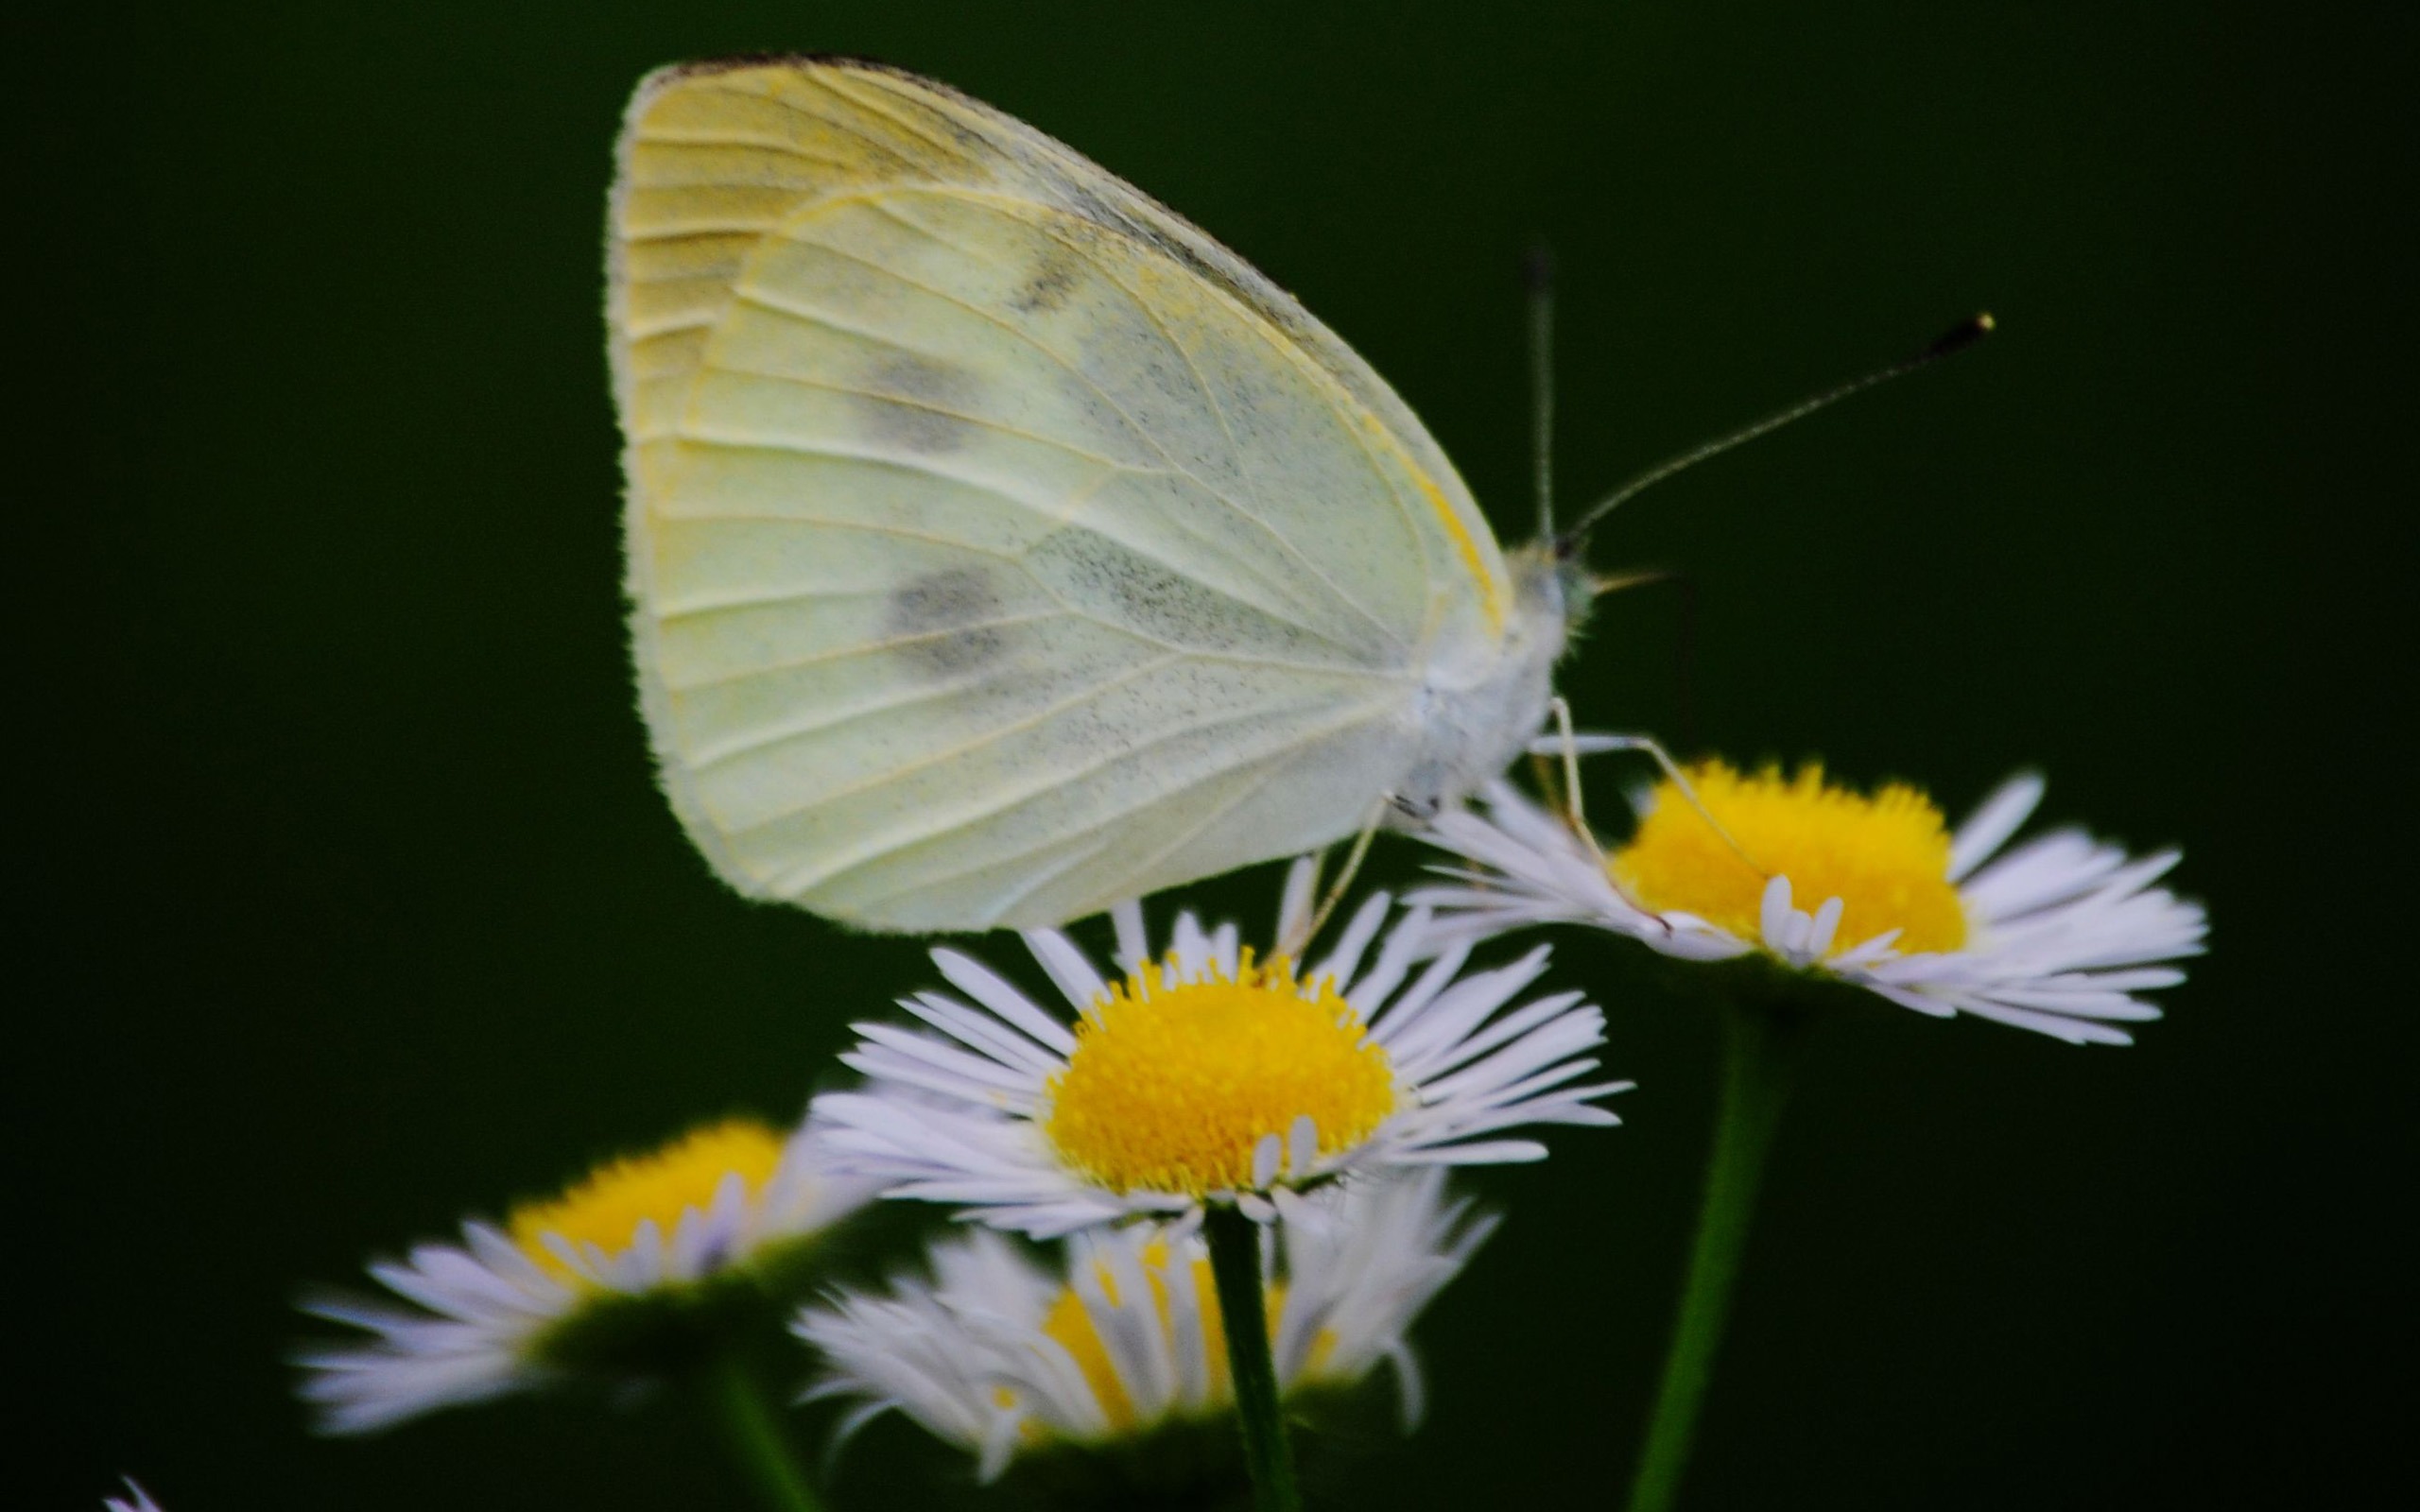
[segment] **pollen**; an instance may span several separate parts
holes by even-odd
[[[1714,761],[1689,770],[1689,784],[1736,848],[1668,780],[1657,786],[1652,805],[1632,840],[1610,859],[1609,872],[1627,893],[1649,909],[1688,913],[1747,939],[1759,937],[1762,897],[1772,875],[1788,876],[1797,906],[1810,911],[1836,897],[1844,904],[1832,953],[1836,954],[1897,929],[1896,949],[1910,953],[1954,950],[1965,942],[1968,923],[1949,872],[1952,841],[1942,813],[1923,792],[1905,784],[1887,784],[1869,796],[1825,782],[1820,765],[1808,765],[1788,779],[1776,765],[1747,776]]]
[[[1254,1149],[1268,1134],[1285,1138],[1303,1115],[1314,1121],[1319,1154],[1333,1155],[1362,1142],[1395,1108],[1397,1096],[1392,1062],[1327,977],[1305,985],[1283,957],[1256,966],[1248,952],[1236,975],[1184,981],[1152,962],[1098,1000],[1075,1024],[1076,1047],[1049,1084],[1045,1132],[1057,1155],[1087,1178],[1118,1193],[1144,1190],[1195,1196],[1251,1187]]]
[[[1151,1292],[1160,1330],[1171,1352],[1178,1348],[1171,1317],[1170,1286],[1190,1284],[1201,1321],[1202,1357],[1207,1372],[1206,1406],[1223,1407],[1233,1400],[1225,1332],[1210,1263],[1206,1258],[1192,1259],[1183,1282],[1170,1278],[1170,1250],[1165,1240],[1153,1240],[1142,1248],[1142,1270]],[[1045,1314],[1041,1331],[1066,1350],[1083,1375],[1112,1433],[1122,1434],[1140,1426],[1139,1414],[1082,1299],[1072,1285],[1061,1291]],[[1271,1281],[1265,1290],[1265,1313],[1273,1345],[1288,1292],[1284,1281]],[[1101,1291],[1113,1306],[1124,1306],[1115,1276],[1105,1264],[1095,1271]],[[1334,1348],[1333,1331],[1322,1330],[1313,1346],[1310,1374]]]
[[[521,1250],[560,1280],[580,1280],[542,1239],[544,1234],[558,1234],[576,1245],[592,1244],[613,1255],[631,1245],[641,1223],[651,1218],[668,1240],[685,1210],[708,1208],[721,1183],[735,1172],[752,1196],[762,1190],[780,1163],[784,1138],[767,1125],[749,1119],[735,1119],[700,1128],[651,1153],[616,1160],[598,1167],[557,1197],[518,1205],[508,1217],[508,1231]]]

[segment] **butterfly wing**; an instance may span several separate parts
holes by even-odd
[[[1175,883],[1330,841],[1350,831],[1417,751],[1412,706],[1434,649],[1500,634],[1506,586],[1495,544],[1453,471],[1404,405],[1351,351],[1234,255],[1066,147],[938,85],[870,64],[801,60],[671,69],[643,82],[629,114],[614,206],[610,327],[630,485],[627,529],[637,679],[664,783],[691,835],[733,885],[874,928],[931,930],[1055,922]]]

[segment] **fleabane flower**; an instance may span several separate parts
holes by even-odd
[[[1897,783],[1865,794],[1827,782],[1819,766],[1744,774],[1715,761],[1687,772],[1703,814],[1667,779],[1639,801],[1638,824],[1627,843],[1604,851],[1503,782],[1484,792],[1484,810],[1441,815],[1427,838],[1477,865],[1413,897],[1437,911],[1438,937],[1468,940],[1535,923],[1580,921],[1635,937],[1668,955],[1705,962],[1759,954],[1786,969],[1834,978],[1929,1016],[1973,1015],[2079,1043],[2131,1043],[2125,1024],[2160,1017],[2139,994],[2182,982],[2174,961],[2201,954],[2207,925],[2204,908],[2154,885],[2180,858],[2172,849],[2140,858],[2074,830],[2057,831],[2002,850],[2041,801],[2043,780],[2024,774],[2003,784],[1955,832],[1925,794]]]
[[[800,1292],[819,1235],[871,1198],[866,1184],[829,1172],[815,1136],[804,1128],[786,1134],[754,1120],[735,1119],[697,1129],[652,1152],[604,1163],[557,1196],[520,1205],[498,1226],[472,1219],[462,1225],[462,1242],[417,1245],[403,1261],[372,1263],[369,1274],[405,1303],[321,1297],[305,1303],[305,1312],[369,1331],[369,1340],[313,1349],[299,1358],[308,1373],[301,1388],[329,1433],[375,1430],[443,1406],[482,1400],[575,1375],[644,1380],[659,1361],[677,1356],[741,1307],[786,1306]]]
[[[161,1512],[161,1510],[140,1485],[129,1478],[123,1482],[127,1494],[126,1498],[109,1497],[104,1500],[104,1512]]]
[[[1383,893],[1365,902],[1326,957],[1308,969],[1246,950],[1232,924],[1208,933],[1189,912],[1178,918],[1169,949],[1152,955],[1137,904],[1115,909],[1119,976],[1107,980],[1080,948],[1058,931],[1027,931],[1024,941],[1072,1010],[1072,1022],[1045,1009],[1001,975],[954,949],[932,952],[939,971],[963,997],[926,991],[901,1004],[927,1028],[859,1023],[860,1043],[841,1058],[868,1079],[863,1091],[824,1094],[813,1105],[838,1164],[886,1184],[887,1194],[957,1204],[982,1220],[1046,1238],[1128,1215],[1198,1215],[1205,1203],[1232,1204],[1265,1221],[1279,1199],[1344,1175],[1411,1166],[1538,1160],[1542,1143],[1500,1135],[1524,1125],[1617,1123],[1594,1103],[1630,1084],[1588,1081],[1603,1015],[1571,991],[1505,1009],[1546,968],[1545,947],[1505,967],[1464,973],[1467,942],[1430,948],[1428,914],[1416,909],[1384,931],[1392,902]],[[1307,862],[1293,869],[1276,938],[1298,938],[1312,885]]]
[[[1174,1424],[1219,1418],[1234,1406],[1223,1327],[1208,1258],[1199,1236],[1181,1225],[1146,1224],[1085,1232],[1068,1246],[1063,1272],[1044,1269],[998,1235],[981,1230],[932,1246],[930,1275],[897,1278],[886,1293],[844,1292],[800,1314],[794,1330],[823,1355],[828,1368],[812,1394],[858,1400],[840,1430],[843,1437],[881,1412],[896,1410],[977,1458],[982,1479],[994,1479],[1019,1453],[1136,1439]],[[1288,1398],[1360,1383],[1381,1364],[1391,1366],[1407,1431],[1418,1421],[1425,1391],[1407,1336],[1410,1324],[1495,1228],[1446,1194],[1443,1171],[1431,1170],[1341,1185],[1297,1204],[1275,1228],[1283,1273],[1266,1285],[1266,1307],[1279,1392]]]

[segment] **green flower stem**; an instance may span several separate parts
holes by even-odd
[[[1221,1315],[1245,1455],[1258,1512],[1298,1512],[1302,1505],[1296,1483],[1291,1446],[1281,1406],[1267,1323],[1258,1226],[1234,1207],[1213,1205],[1205,1211],[1204,1231]]]
[[[1761,1175],[1787,1095],[1797,1031],[1785,1007],[1727,1002],[1721,1007],[1725,1029],[1725,1058],[1716,1135],[1706,1172],[1696,1235],[1672,1337],[1630,1498],[1629,1512],[1667,1512],[1675,1503],[1726,1321]]]
[[[796,1463],[780,1424],[750,1366],[737,1349],[724,1351],[710,1367],[709,1387],[731,1449],[779,1512],[821,1512],[821,1504]]]

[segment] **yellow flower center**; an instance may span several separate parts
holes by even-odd
[[[1288,1136],[1298,1116],[1313,1118],[1321,1155],[1333,1155],[1364,1140],[1396,1106],[1392,1062],[1326,977],[1306,987],[1283,957],[1258,967],[1247,952],[1237,976],[1183,983],[1152,962],[1095,1003],[1075,1024],[1076,1045],[1065,1067],[1050,1080],[1044,1131],[1060,1157],[1087,1178],[1116,1192],[1143,1190],[1193,1195],[1251,1187],[1253,1149],[1265,1135]]]
[[[612,1255],[631,1245],[642,1221],[652,1219],[668,1241],[684,1210],[708,1208],[719,1184],[730,1175],[737,1172],[752,1195],[760,1191],[780,1164],[784,1137],[757,1120],[735,1119],[695,1130],[654,1152],[606,1162],[557,1197],[517,1205],[508,1217],[508,1232],[522,1251],[559,1280],[579,1283],[579,1275],[562,1263],[541,1236],[558,1233],[577,1246],[591,1242]]]
[[[1046,1314],[1042,1332],[1067,1350],[1080,1370],[1113,1432],[1123,1434],[1140,1426],[1137,1411],[1082,1300],[1072,1286],[1062,1290]],[[1188,1268],[1200,1315],[1208,1379],[1206,1408],[1222,1408],[1233,1401],[1224,1328],[1208,1259],[1195,1258]],[[1165,1241],[1155,1240],[1145,1246],[1142,1260],[1162,1331],[1175,1347],[1170,1313],[1169,1250]],[[1272,1280],[1264,1292],[1268,1325],[1273,1344],[1286,1297],[1286,1284]],[[1332,1330],[1322,1330],[1314,1341],[1305,1368],[1304,1377],[1316,1376],[1336,1344]],[[1102,1291],[1113,1305],[1122,1305],[1115,1278],[1106,1265],[1096,1270]]]
[[[1948,881],[1951,838],[1940,810],[1918,789],[1889,783],[1869,797],[1824,782],[1821,765],[1809,765],[1787,780],[1776,765],[1746,776],[1717,761],[1690,769],[1690,785],[1738,849],[1727,844],[1668,780],[1657,786],[1652,805],[1630,842],[1609,859],[1610,874],[1628,895],[1651,910],[1690,913],[1746,939],[1759,938],[1762,897],[1771,875],[1788,876],[1795,907],[1811,912],[1837,896],[1844,905],[1831,951],[1835,954],[1897,928],[1896,949],[1908,952],[1951,951],[1965,943],[1968,924],[1955,886]]]

